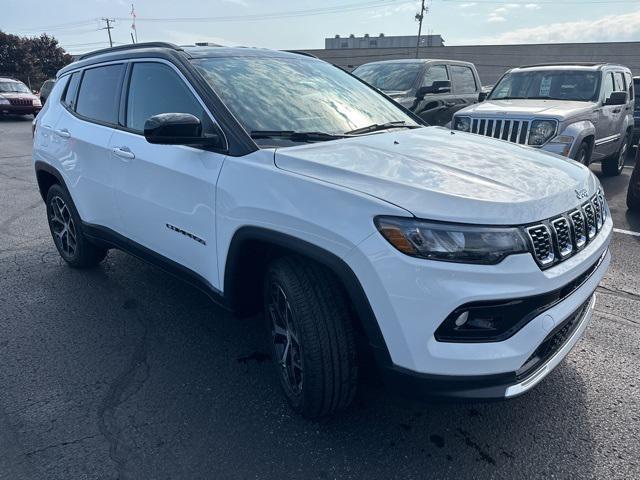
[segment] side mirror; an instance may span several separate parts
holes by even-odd
[[[606,99],[604,105],[624,105],[626,104],[628,100],[628,96],[627,92],[623,92],[617,91],[619,92],[613,92],[610,97]]]
[[[202,135],[202,125],[199,119],[192,114],[182,113],[166,113],[153,116],[146,120],[144,127],[144,135],[147,141],[152,144],[175,145],[210,146],[222,146],[221,136],[216,133],[212,134]]]
[[[419,88],[416,94],[417,97],[422,98],[427,94],[448,93],[451,91],[451,82],[447,80],[445,81],[436,81],[430,86],[425,86]]]
[[[484,91],[481,91],[479,94],[478,98],[478,102],[484,102],[488,96],[488,92]]]

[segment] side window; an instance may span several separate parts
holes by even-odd
[[[629,98],[630,101],[633,101],[635,96],[634,87],[634,83],[631,74],[625,72],[625,80],[628,86],[628,90]]]
[[[625,92],[626,90],[625,82],[623,73],[621,72],[615,72],[614,74],[615,86],[615,91],[621,92]]]
[[[423,79],[422,86],[432,86],[435,81],[444,81],[449,80],[447,69],[445,65],[430,65]]]
[[[203,133],[211,132],[213,125],[208,115],[184,82],[172,68],[164,64],[148,62],[134,63],[129,85],[126,116],[126,126],[134,131],[143,132],[146,120],[152,116],[163,113],[189,113],[200,119],[203,125]]]
[[[611,72],[606,72],[603,81],[603,98],[604,100],[608,99],[615,90],[614,86],[613,75]]]
[[[474,74],[471,68],[465,66],[455,65],[450,66],[453,86],[453,89],[456,94],[465,94],[476,93],[477,87]]]
[[[76,105],[75,105],[79,83],[80,82],[81,72],[76,72],[71,75],[66,88],[65,93],[61,99],[62,103],[72,110],[74,110]]]
[[[85,70],[81,81],[76,108],[76,112],[81,115],[90,119],[111,124],[117,124],[119,100],[118,95],[124,66],[121,64],[93,68]]]

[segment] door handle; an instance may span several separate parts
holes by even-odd
[[[55,130],[55,134],[62,138],[66,138],[64,139],[70,138],[71,135],[67,129],[58,129],[60,130]]]
[[[620,113],[621,111],[621,109],[617,109],[613,110],[613,113]]]
[[[135,154],[127,147],[114,147],[116,148],[112,148],[112,152],[117,156],[124,159],[130,160],[135,159]]]

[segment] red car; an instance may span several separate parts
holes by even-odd
[[[31,91],[24,83],[13,79],[0,77],[0,114],[9,114],[24,115],[31,114],[35,116],[41,110],[42,106],[40,99],[35,95]]]

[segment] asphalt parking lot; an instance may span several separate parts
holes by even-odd
[[[197,290],[126,254],[112,251],[99,269],[75,272],[62,263],[49,236],[44,207],[36,186],[31,159],[31,121],[15,117],[0,120],[0,479],[98,479],[403,478],[591,478],[640,479],[640,288],[640,237],[616,232],[612,242],[613,263],[598,291],[597,312],[588,331],[564,363],[533,391],[512,401],[481,404],[423,404],[395,398],[372,377],[363,379],[355,405],[341,416],[316,424],[295,416],[284,403],[267,357],[260,319],[239,320],[219,309]],[[640,217],[626,212],[625,195],[631,168],[626,168],[622,177],[602,179],[617,229],[640,232]]]

